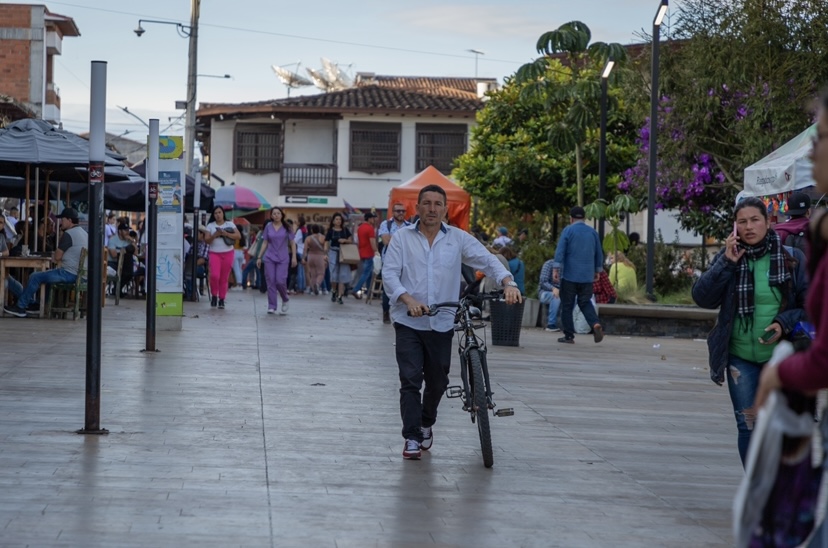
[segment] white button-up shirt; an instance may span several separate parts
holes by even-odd
[[[454,315],[445,311],[434,316],[411,317],[407,315],[407,307],[399,298],[406,293],[425,305],[458,300],[461,280],[461,263],[465,263],[502,283],[503,278],[511,277],[510,272],[475,238],[462,230],[443,224],[430,247],[428,240],[420,231],[418,223],[399,229],[389,243],[383,264],[382,277],[385,291],[391,303],[391,317],[393,321],[417,330],[446,332],[452,330],[454,325]]]

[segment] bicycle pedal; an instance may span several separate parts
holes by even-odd
[[[493,414],[498,417],[514,416],[514,409],[512,408],[503,408],[496,410]]]
[[[457,398],[463,396],[463,391],[462,387],[458,386],[450,386],[446,388],[446,397],[451,398]]]

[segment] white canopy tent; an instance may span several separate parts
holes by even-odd
[[[744,170],[744,189],[740,195],[747,196],[768,196],[806,188],[814,185],[812,174],[812,164],[808,156],[812,147],[812,141],[816,133],[816,123],[764,158]]]

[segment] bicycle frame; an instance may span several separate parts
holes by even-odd
[[[485,339],[477,335],[476,330],[483,327],[483,324],[475,324],[472,312],[475,308],[471,302],[474,297],[464,296],[457,302],[450,302],[440,303],[430,306],[433,315],[440,308],[455,308],[456,330],[458,334],[458,351],[461,363],[460,374],[463,386],[450,386],[446,389],[447,397],[452,398],[461,397],[463,404],[463,410],[470,413],[472,422],[475,422],[475,416],[476,410],[472,401],[469,379],[470,366],[469,353],[474,350],[478,351],[481,359],[487,409],[494,411],[496,406],[494,402],[487,362],[487,345]],[[511,416],[514,410],[505,408],[494,412],[494,416]],[[494,293],[477,296],[485,300],[492,300],[500,296],[500,292],[492,292]]]

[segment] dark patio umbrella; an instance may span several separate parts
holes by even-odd
[[[50,179],[65,182],[87,183],[88,178],[86,173],[89,161],[89,142],[81,137],[70,132],[57,129],[43,120],[25,119],[13,123],[0,130],[0,175],[22,177],[31,176],[31,168],[40,168]],[[114,181],[127,180],[134,175],[122,162],[123,157],[109,151],[105,160],[105,165],[108,169],[105,180]]]
[[[52,179],[68,183],[88,183],[87,169],[89,162],[89,142],[81,137],[70,132],[58,129],[43,120],[31,119],[24,119],[15,122],[0,130],[0,175],[26,178],[24,198],[28,200],[31,194],[30,185],[33,168],[38,168],[43,172],[46,184]],[[109,152],[104,160],[105,168],[109,168],[110,172],[104,175],[111,180],[128,180],[134,173],[123,165],[122,156]],[[24,238],[28,243],[28,224]]]

